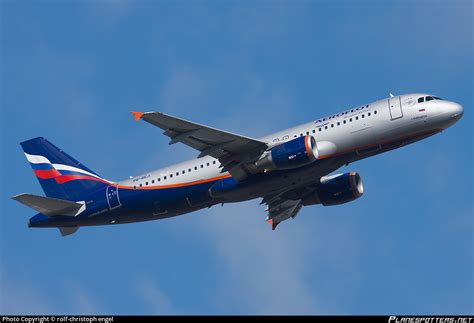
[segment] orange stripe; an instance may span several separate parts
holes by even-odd
[[[312,157],[312,156],[310,148],[310,136],[306,135],[308,136],[305,136],[305,144],[306,152],[308,156],[310,159],[311,161]]]
[[[190,182],[175,184],[166,185],[160,186],[144,186],[140,187],[136,186],[136,190],[144,190],[161,189],[174,188],[195,185],[209,182],[218,180],[232,177],[231,173],[221,176]],[[368,148],[377,145],[368,145],[355,148],[339,153],[331,154],[318,157],[318,160],[345,154],[351,152],[359,150],[364,148]],[[409,139],[419,137],[431,133],[435,133],[441,131],[439,128],[435,130],[420,134],[421,135],[403,137],[399,139],[391,141],[384,141],[379,144],[389,143]],[[306,136],[305,143],[306,151],[311,158],[308,142],[309,136]],[[134,189],[133,186],[117,185],[118,188],[125,189]]]
[[[220,176],[191,182],[182,183],[166,185],[158,186],[144,186],[140,187],[136,186],[137,191],[138,190],[144,190],[163,189],[174,188],[188,186],[200,184],[214,181],[227,178],[232,177],[232,175],[228,174]],[[123,189],[134,189],[133,186],[118,185],[117,187]]]

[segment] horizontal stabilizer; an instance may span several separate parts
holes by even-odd
[[[75,233],[79,228],[78,226],[72,226],[68,227],[58,227],[62,236],[65,236],[70,235]]]
[[[47,216],[55,216],[59,215],[70,216],[75,216],[85,210],[85,201],[77,202],[47,197],[39,196],[31,194],[20,194],[13,197],[13,199]]]

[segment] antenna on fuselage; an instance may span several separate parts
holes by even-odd
[[[390,94],[389,92],[390,98],[393,98],[394,96],[391,92]]]

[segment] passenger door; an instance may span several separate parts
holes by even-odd
[[[388,100],[388,105],[390,113],[391,119],[392,120],[398,119],[403,117],[403,112],[402,110],[401,97],[399,96],[395,97],[393,97],[389,99]]]

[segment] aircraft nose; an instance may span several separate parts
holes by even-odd
[[[459,120],[463,115],[464,110],[462,106],[462,105],[459,104],[451,101],[447,107],[447,113],[451,119]]]

